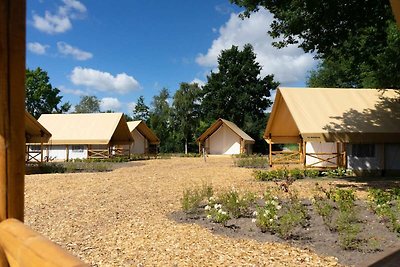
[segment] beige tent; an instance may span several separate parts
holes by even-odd
[[[52,134],[36,120],[33,116],[28,113],[30,112],[25,111],[25,132],[26,150],[26,154],[25,161],[32,163],[38,163],[43,162],[43,143],[49,142],[48,141]],[[36,143],[41,145],[36,145],[32,146],[31,143]]]
[[[196,140],[199,145],[199,154],[204,147],[208,154],[224,154],[228,155],[244,153],[252,153],[252,145],[255,141],[235,124],[232,122],[220,118],[215,122]]]
[[[131,148],[131,154],[140,154],[157,153],[157,147],[160,143],[159,139],[152,130],[148,127],[144,121],[139,120],[137,121],[132,121],[128,122],[128,126],[134,140],[134,144]]]
[[[125,119],[122,113],[90,113],[86,114],[45,114],[41,115],[38,121],[52,132],[52,136],[47,144],[49,159],[67,160],[77,158],[106,158],[116,156],[125,156],[129,155],[129,150],[120,149],[119,146],[130,146],[133,140]]]
[[[274,163],[287,163],[291,159],[310,167],[338,167],[336,166],[359,168],[360,163],[366,165],[362,167],[374,165],[376,169],[385,169],[383,157],[387,151],[397,151],[397,147],[400,142],[400,124],[399,103],[400,95],[396,90],[311,88],[279,88],[265,132],[264,137],[270,145],[270,166]],[[272,144],[284,144],[287,143],[298,143],[300,148],[298,152],[291,152],[291,155],[277,155],[288,153],[287,151],[277,152],[272,151]],[[369,162],[361,163],[364,153]],[[389,167],[396,167],[396,163],[392,163]],[[356,165],[354,157],[360,162]],[[385,146],[381,144],[386,144],[386,152],[384,152]],[[297,153],[298,157],[294,157],[294,153]]]

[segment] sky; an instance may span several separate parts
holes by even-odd
[[[52,86],[61,90],[62,101],[76,105],[83,95],[95,95],[101,102],[101,111],[111,110],[130,114],[139,96],[143,95],[146,103],[150,105],[153,96],[158,94],[163,87],[168,88],[172,96],[182,82],[196,82],[201,85],[205,83],[209,74],[217,69],[217,58],[221,51],[234,45],[242,47],[247,43],[252,44],[262,69],[261,75],[274,74],[275,78],[283,86],[304,86],[308,74],[318,63],[311,54],[306,54],[294,45],[280,50],[271,46],[272,38],[266,34],[273,17],[268,11],[262,9],[248,19],[242,20],[237,16],[242,10],[227,0],[174,0],[166,1],[144,0],[80,0],[27,0],[27,68],[34,69],[39,67],[48,72]]]

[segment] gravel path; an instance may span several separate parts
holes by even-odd
[[[153,160],[130,163],[125,167],[106,173],[57,174],[37,175],[26,176],[26,215],[25,220],[27,224],[93,266],[339,266],[334,258],[319,256],[312,252],[277,243],[261,243],[254,240],[240,240],[212,234],[210,231],[195,224],[180,224],[168,219],[168,214],[180,209],[180,199],[184,188],[201,185],[203,181],[211,183],[216,191],[232,187],[262,192],[266,184],[257,182],[251,177],[251,170],[234,167],[232,159],[228,157],[209,157],[206,163],[200,158],[177,158],[162,160]],[[296,185],[306,191],[311,187],[306,183]]]

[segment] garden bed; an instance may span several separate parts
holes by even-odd
[[[241,194],[234,190],[226,192],[214,197],[211,186],[205,185],[200,189],[185,190],[182,202],[184,211],[178,211],[170,214],[170,219],[182,223],[194,223],[209,229],[212,233],[238,239],[253,239],[260,242],[278,242],[312,250],[321,255],[336,257],[341,264],[348,265],[353,265],[365,262],[366,257],[372,257],[378,253],[384,252],[400,246],[399,229],[398,225],[400,217],[396,213],[400,206],[399,200],[400,194],[395,189],[392,199],[390,192],[375,190],[370,191],[370,201],[357,200],[352,189],[322,188],[317,184],[313,199],[298,199],[296,193],[286,192],[277,197],[277,188],[266,191],[263,198],[253,198],[251,193],[247,192]],[[383,213],[384,202],[388,207]],[[202,194],[204,200],[199,200]]]

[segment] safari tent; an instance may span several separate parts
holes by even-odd
[[[48,141],[51,136],[51,133],[36,120],[33,116],[28,113],[30,112],[25,111],[25,132],[26,152],[25,161],[29,163],[38,163],[43,162],[43,143],[49,142]],[[33,143],[37,144],[39,145],[30,145]]]
[[[148,127],[144,121],[139,120],[137,121],[132,121],[128,122],[128,126],[134,140],[134,144],[131,147],[131,154],[157,154],[157,147],[160,143],[159,139],[152,130]]]
[[[242,130],[238,126],[232,122],[220,118],[212,124],[196,141],[198,142],[199,146],[199,153],[203,153],[202,152],[203,147],[208,154],[221,155],[229,155],[245,153],[249,154],[252,153],[252,146],[255,142],[253,138],[252,138]]]
[[[281,164],[299,163],[308,168],[334,168],[341,167],[351,169],[356,173],[379,173],[400,172],[400,108],[400,95],[396,90],[317,88],[279,88],[277,92],[270,117],[264,135],[265,140],[269,143],[269,157],[270,165]],[[272,151],[272,144],[298,144],[299,151]]]
[[[125,119],[122,113],[89,113],[85,114],[44,114],[37,120],[53,134],[50,140],[45,144],[47,156],[51,160],[89,159],[98,158],[102,159],[117,156],[129,157],[129,148],[132,144],[133,140]],[[128,146],[128,150],[123,148]]]

